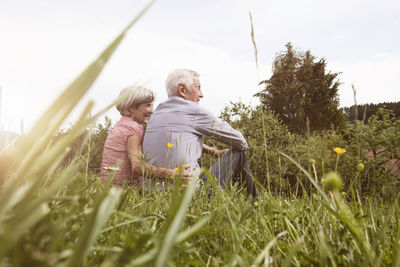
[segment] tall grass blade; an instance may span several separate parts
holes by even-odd
[[[269,252],[272,247],[277,241],[279,238],[287,234],[287,231],[285,231],[280,233],[270,241],[264,249],[256,258],[252,265],[253,266],[259,266],[262,262],[264,259],[264,266],[274,266],[270,257]]]
[[[161,242],[161,244],[155,264],[155,266],[160,267],[167,266],[169,257],[173,247],[175,246],[178,235],[178,232],[185,217],[186,211],[196,187],[197,181],[198,183],[198,178],[192,178],[185,190],[183,196],[178,204],[178,208],[175,213],[171,214],[167,214],[173,218],[171,222],[168,226],[165,236]],[[171,203],[171,206],[174,206],[175,203]]]
[[[129,266],[133,267],[138,266],[151,266],[149,263],[154,260],[157,255],[157,249],[155,248],[148,251],[148,252],[143,255],[140,255],[140,256],[136,258],[128,264],[126,265]]]
[[[393,255],[394,259],[393,260],[392,267],[400,267],[400,209],[398,200],[396,198],[395,205],[395,209],[394,214],[395,218],[397,235],[393,242],[394,242],[393,247]]]
[[[2,262],[7,252],[13,249],[16,242],[38,222],[50,212],[45,202],[55,197],[63,184],[71,180],[76,175],[79,162],[68,167],[55,176],[53,180],[49,180],[52,174],[64,156],[68,147],[78,135],[85,131],[87,125],[105,111],[108,107],[100,112],[95,117],[88,116],[93,103],[89,103],[72,130],[54,145],[50,143],[57,129],[89,89],[119,45],[126,33],[154,2],[152,0],[100,55],[97,59],[90,64],[61,94],[38,120],[28,134],[19,139],[11,156],[6,157],[11,159],[7,167],[0,170],[0,180],[5,181],[0,190],[0,235],[1,241],[6,240],[7,246],[0,246],[0,262]],[[71,266],[75,266],[82,261],[87,252],[88,248],[106,219],[114,207],[118,194],[112,189],[110,194],[99,200],[94,212],[89,219],[92,224],[86,224],[86,228],[91,228],[81,235],[77,250],[68,263]],[[13,212],[9,213],[14,206],[17,206]],[[97,216],[96,212],[100,212],[101,216]],[[43,181],[50,181],[48,184]]]
[[[334,206],[327,196],[308,172],[297,162],[287,155],[281,152],[278,152],[287,158],[299,168],[308,178],[315,187],[325,201],[325,205],[327,206],[329,211],[340,221],[345,225],[357,242],[361,247],[367,256],[369,261],[372,266],[377,266],[378,263],[379,265],[379,261],[376,257],[375,251],[373,251],[370,244],[366,239],[361,230],[362,228],[351,213],[348,207],[344,202],[337,191],[333,193],[334,203],[337,206]]]
[[[31,226],[35,224],[48,214],[50,211],[49,207],[45,204],[43,202],[40,206],[36,206],[35,209],[31,209],[27,214],[18,220],[12,220],[12,222],[8,222],[6,229],[3,229],[4,232],[1,237],[1,241],[2,245],[0,247],[0,262],[5,257],[7,252],[11,250],[20,237],[29,230]]]
[[[17,158],[24,158],[14,175],[17,177],[24,173],[32,164],[35,160],[37,155],[39,155],[54,133],[80,100],[86,93],[97,78],[110,58],[125,36],[128,30],[139,20],[155,1],[151,1],[116,38],[100,55],[97,59],[88,66],[64,91],[42,115],[31,130],[18,144]]]
[[[121,190],[116,188],[111,188],[109,192],[106,193],[102,196],[98,197],[97,203],[91,214],[89,214],[86,221],[85,226],[82,230],[75,248],[73,256],[69,259],[65,266],[71,267],[80,266],[88,252],[91,245],[102,228],[113,211],[121,193]]]
[[[302,242],[300,242],[299,240],[295,242],[293,246],[289,248],[289,251],[287,256],[283,261],[281,265],[283,267],[287,267],[292,266],[291,263],[295,257],[296,254],[299,249],[301,249]]]
[[[177,243],[183,242],[201,231],[203,227],[211,218],[211,216],[206,216],[201,219],[195,224],[177,235],[176,242]]]
[[[257,79],[259,82],[259,75],[258,58],[258,50],[256,44],[254,30],[252,16],[251,12],[249,12],[250,21],[251,27],[251,38],[254,50],[255,56],[255,60],[257,72]]]
[[[371,245],[366,238],[366,235],[362,232],[362,228],[352,214],[349,208],[340,196],[338,192],[333,192],[333,197],[335,201],[338,211],[335,215],[347,228],[355,239],[359,245],[363,250],[372,266],[378,266],[379,261],[374,250],[373,250]]]
[[[281,152],[278,152],[282,155],[288,159],[300,169],[306,176],[314,186],[317,190],[320,195],[322,196],[326,203],[327,204],[331,203],[331,202],[326,194],[321,188],[310,174],[296,161],[289,156]]]

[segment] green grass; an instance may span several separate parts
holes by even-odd
[[[245,195],[234,188],[225,191],[219,195],[209,196],[207,189],[197,190],[190,186],[184,189],[179,187],[162,192],[141,192],[136,188],[123,189],[118,195],[99,183],[96,176],[76,175],[69,185],[64,185],[57,196],[48,202],[49,212],[28,230],[8,252],[1,262],[15,266],[35,263],[39,266],[59,264],[75,266],[80,262],[87,266],[108,266],[124,265],[165,266],[169,263],[173,265],[210,266],[248,266],[274,262],[278,266],[308,266],[312,264],[323,266],[372,266],[387,265],[398,266],[398,245],[400,229],[398,204],[387,206],[371,200],[358,207],[358,212],[353,208],[348,208],[349,214],[342,211],[329,199],[331,205],[335,205],[338,216],[334,214],[319,195],[299,198],[294,196],[290,198],[275,196],[263,191],[256,203],[245,199]],[[372,260],[347,224],[349,219],[373,254]],[[78,252],[82,250],[87,250],[86,255]],[[103,198],[104,193],[108,195],[108,199]],[[118,198],[118,203],[110,203]]]

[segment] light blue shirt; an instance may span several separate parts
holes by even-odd
[[[246,150],[249,148],[247,143],[243,136],[239,131],[234,129],[227,123],[214,116],[214,115],[194,102],[185,100],[179,96],[170,97],[158,106],[148,122],[145,132],[143,143],[143,150],[149,163],[162,167],[172,169],[188,163],[190,166],[189,172],[196,173],[199,171],[199,160],[202,154],[203,136],[210,138],[228,145],[237,150]]]

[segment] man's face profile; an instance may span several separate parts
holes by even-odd
[[[194,102],[198,104],[201,98],[203,98],[203,94],[201,90],[201,86],[200,81],[196,78],[195,77],[193,83],[191,86],[191,90],[189,93],[186,87],[185,90],[185,94],[184,99],[187,100]]]

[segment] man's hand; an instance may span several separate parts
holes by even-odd
[[[219,158],[220,157],[230,149],[224,149],[222,150],[215,150],[214,152],[214,156],[218,157]]]
[[[207,153],[219,158],[220,157],[226,152],[230,149],[226,149],[218,150],[216,148],[208,146],[209,145],[203,144],[203,151],[207,152]]]

